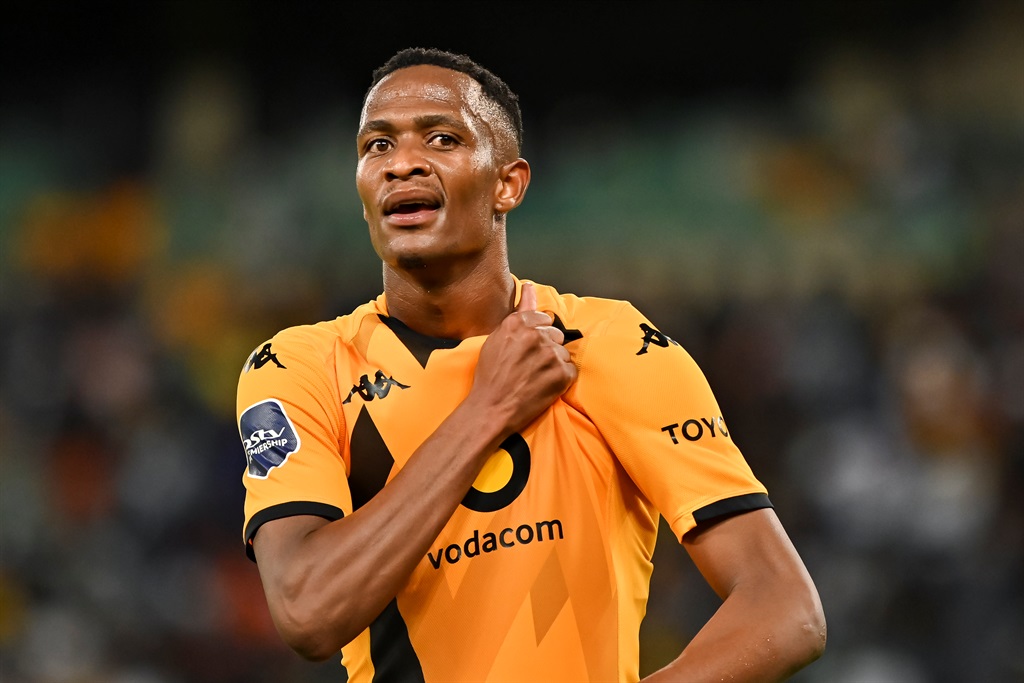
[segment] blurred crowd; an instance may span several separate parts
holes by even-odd
[[[583,122],[556,112],[527,131],[526,156],[535,162],[534,186],[509,223],[512,272],[573,292],[629,299],[696,358],[715,391],[731,432],[769,492],[822,595],[831,634],[825,657],[796,680],[835,683],[940,683],[1024,681],[1024,194],[1024,12],[1010,2],[931,42],[896,55],[856,44],[823,49],[794,91],[775,97],[741,93],[671,108],[657,103]],[[260,135],[244,70],[209,61],[169,78],[147,121],[132,119],[116,80],[65,94],[60,117],[40,121],[29,103],[5,102],[0,119],[0,676],[5,683],[278,683],[340,680],[338,661],[312,666],[285,649],[269,620],[255,566],[246,559],[241,544],[243,457],[234,420],[234,387],[249,352],[281,327],[335,317],[379,293],[381,268],[366,239],[353,181],[356,101],[301,102],[301,123],[280,136]],[[642,631],[643,671],[650,671],[678,652],[714,609],[717,600],[666,532],[659,539],[649,612]],[[119,172],[124,136],[141,127],[149,149],[132,173]]]

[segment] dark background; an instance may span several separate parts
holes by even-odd
[[[540,122],[565,99],[630,110],[639,103],[666,102],[680,105],[709,97],[734,96],[776,99],[792,92],[814,68],[816,56],[846,44],[875,49],[894,59],[946,41],[973,17],[983,14],[977,3],[960,0],[885,2],[869,0],[830,2],[590,2],[522,3],[509,7],[483,2],[357,4],[299,0],[295,2],[206,2],[191,0],[152,3],[23,1],[7,2],[2,32],[4,100],[39,108],[33,112],[48,122],[61,123],[62,105],[73,92],[115,88],[133,113],[118,153],[127,171],[147,169],[147,115],[152,115],[165,82],[190,63],[219,62],[237,66],[251,88],[258,128],[269,135],[300,125],[312,112],[331,103],[361,98],[369,82],[369,73],[402,46],[434,46],[467,53],[500,73],[520,95],[528,122]],[[585,118],[599,114],[588,111],[577,114]]]
[[[333,317],[379,293],[380,276],[353,188],[355,122],[371,71],[402,47],[418,44],[465,52],[503,77],[521,97],[533,178],[528,199],[508,220],[512,272],[579,293],[627,298],[688,349],[707,374],[735,439],[762,480],[820,589],[831,629],[827,654],[796,679],[837,683],[1024,680],[1022,451],[1024,430],[1024,2],[367,3],[179,2],[7,2],[0,22],[0,673],[5,683],[338,681],[338,662],[309,666],[284,649],[268,621],[256,570],[240,544],[243,458],[234,423],[234,383],[247,354],[280,327]],[[643,673],[677,654],[714,609],[715,599],[668,533],[660,537],[649,612],[641,634]]]

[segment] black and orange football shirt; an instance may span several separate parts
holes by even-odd
[[[703,374],[681,346],[658,330],[628,302],[568,295],[537,284],[538,309],[552,313],[580,374],[575,384],[527,428],[506,440],[484,467],[474,485],[399,594],[371,626],[342,650],[342,661],[353,683],[388,680],[459,681],[636,681],[639,677],[639,626],[645,613],[659,516],[664,516],[677,537],[718,516],[770,506],[767,494],[742,457]],[[238,392],[239,427],[247,457],[244,538],[248,552],[261,524],[279,517],[308,514],[339,520],[368,501],[468,394],[484,336],[457,341],[424,337],[389,316],[382,296],[333,321],[286,329],[252,353],[242,372]]]

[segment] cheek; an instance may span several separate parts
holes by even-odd
[[[442,175],[458,181],[447,184],[450,199],[449,208],[453,205],[460,207],[460,213],[468,213],[474,215],[490,215],[494,209],[496,184],[498,180],[493,168],[493,162],[490,156],[474,153],[470,163],[459,169],[452,168],[449,173]]]
[[[461,187],[455,203],[459,208],[462,219],[456,219],[469,221],[474,226],[489,223],[493,217],[494,211],[494,203],[492,194],[493,188],[488,184],[481,182],[470,182]]]
[[[373,205],[372,198],[374,195],[372,184],[369,180],[369,172],[361,161],[357,166],[355,177],[355,186],[359,197],[364,207],[364,218],[367,213],[367,207]]]

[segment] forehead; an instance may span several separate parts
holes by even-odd
[[[368,94],[361,113],[360,122],[361,128],[369,120],[388,118],[407,112],[427,113],[432,112],[457,112],[470,123],[471,119],[478,120],[489,128],[499,127],[501,120],[500,107],[485,96],[479,83],[469,76],[460,72],[433,65],[418,65],[397,70],[380,81]]]
[[[467,99],[473,87],[479,92],[481,87],[466,74],[433,65],[418,65],[400,69],[389,74],[373,87],[366,99],[365,109],[403,102],[408,99],[441,104],[455,104]]]

